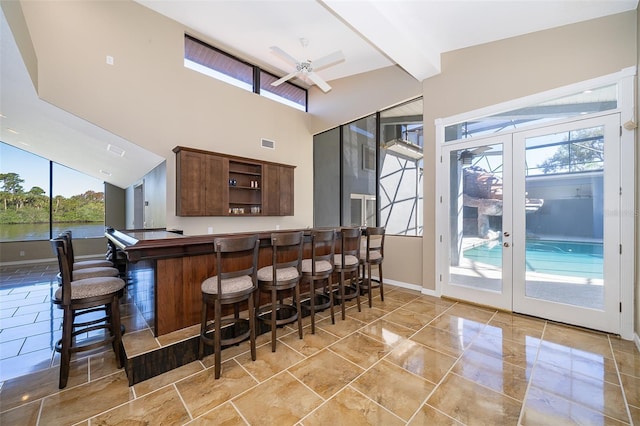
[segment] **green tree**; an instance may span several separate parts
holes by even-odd
[[[590,129],[582,129],[577,131],[569,132],[565,138],[566,142],[559,146],[557,150],[553,155],[537,166],[542,169],[545,174],[552,173],[589,171],[590,170],[600,170],[603,168],[604,154],[604,138],[602,134],[602,128],[598,127]]]
[[[1,190],[0,194],[5,210],[7,210],[9,204],[15,204],[16,208],[19,208],[21,204],[21,195],[24,191],[21,184],[25,181],[17,173],[12,172],[8,173],[0,173],[0,182]]]

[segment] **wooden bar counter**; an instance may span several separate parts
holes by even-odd
[[[137,306],[153,330],[156,337],[200,323],[201,305],[201,284],[206,278],[215,275],[215,257],[213,253],[213,242],[215,237],[228,236],[253,235],[257,233],[247,233],[189,236],[184,236],[174,232],[159,230],[120,231],[109,228],[105,234],[112,248],[126,253],[128,274],[130,279],[129,289]],[[270,239],[271,231],[257,232],[260,238],[259,267],[270,265],[272,255]]]

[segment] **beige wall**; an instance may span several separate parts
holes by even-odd
[[[210,226],[217,233],[252,229],[295,228],[312,226],[312,135],[309,129],[307,114],[187,69],[183,65],[183,48],[185,27],[133,2],[125,1],[98,1],[94,2],[22,2],[23,11],[38,59],[39,97],[157,154],[166,158],[166,227],[184,229],[185,234],[204,234]],[[178,145],[295,165],[295,217],[238,218],[184,218],[175,216],[175,155],[171,150]],[[261,137],[276,141],[276,150],[260,148]],[[105,63],[106,54],[114,57],[114,66]]]
[[[435,129],[434,120],[470,111],[616,72],[637,64],[636,31],[636,11],[534,33],[447,53],[442,56],[442,73],[423,82],[425,139],[425,146],[424,186],[423,286],[428,289],[435,289],[435,260],[439,242],[435,224],[436,199],[435,176],[439,151],[435,141]]]
[[[640,150],[638,142],[640,139],[640,131],[636,130],[636,201],[635,214],[636,220],[635,267],[635,303],[634,310],[635,314],[634,329],[637,334],[640,329],[640,288],[638,287],[640,284],[640,241],[637,235],[640,230],[640,174],[638,171],[638,165],[640,165]],[[637,66],[640,70],[640,31],[637,30],[640,26],[640,14],[636,13],[636,39]],[[636,98],[634,103],[636,115],[636,123],[640,122],[640,114],[638,111],[638,100],[640,100],[640,78],[636,77]]]

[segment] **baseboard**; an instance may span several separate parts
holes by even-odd
[[[402,282],[385,278],[383,282],[388,284],[407,289],[420,292],[424,295],[428,295],[438,297],[434,290],[426,289],[422,288],[420,285]],[[372,274],[372,279],[379,279],[378,276]]]

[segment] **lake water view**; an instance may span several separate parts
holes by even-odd
[[[0,242],[18,241],[49,240],[51,237],[49,233],[49,223],[43,223],[41,224],[8,224],[0,225]],[[74,238],[81,238],[104,237],[105,227],[104,223],[71,223],[57,223],[53,224],[53,230],[52,234],[54,237],[66,230],[71,230]]]

